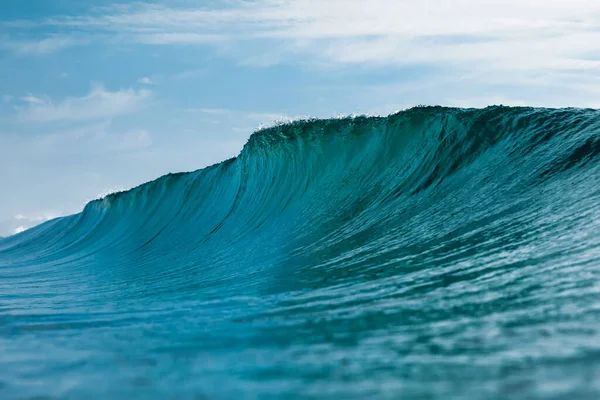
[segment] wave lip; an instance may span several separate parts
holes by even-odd
[[[89,203],[80,214],[56,219],[0,242],[0,340],[3,350],[0,369],[9,372],[0,383],[0,393],[9,398],[21,396],[80,397],[84,396],[209,398],[306,397],[450,398],[593,398],[600,394],[596,379],[600,374],[599,310],[600,224],[600,110],[491,107],[479,110],[421,106],[386,117],[361,117],[293,122],[257,131],[237,157],[199,171],[168,175],[125,192],[117,193]]]

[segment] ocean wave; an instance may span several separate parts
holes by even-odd
[[[59,218],[0,241],[0,344],[2,349],[0,391],[10,398],[20,396],[80,397],[207,398],[432,398],[595,398],[600,392],[600,285],[600,111],[588,109],[554,109],[491,107],[484,109],[418,107],[389,116],[294,121],[254,132],[239,156],[196,172],[170,174],[135,188],[90,202],[80,214]]]

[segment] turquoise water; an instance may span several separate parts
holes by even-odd
[[[0,399],[483,399],[600,399],[600,110],[489,107],[479,111],[424,106],[386,117],[303,121],[256,131],[238,157],[192,173],[171,174],[136,188],[89,203],[80,214],[54,220],[21,234],[0,240]]]

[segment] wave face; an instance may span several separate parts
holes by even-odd
[[[1,398],[246,399],[311,398],[510,399],[600,398],[600,111],[493,107],[481,110],[419,107],[387,117],[303,121],[255,132],[238,157],[193,173],[170,174],[142,186],[89,203],[80,214],[58,219],[0,242],[0,394]]]

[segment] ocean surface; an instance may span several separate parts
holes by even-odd
[[[80,214],[56,219],[20,234],[0,240],[0,399],[600,399],[600,110],[490,107],[482,110],[419,106],[390,116],[298,121],[254,132],[239,157],[195,172],[171,174],[129,190],[89,203]]]

